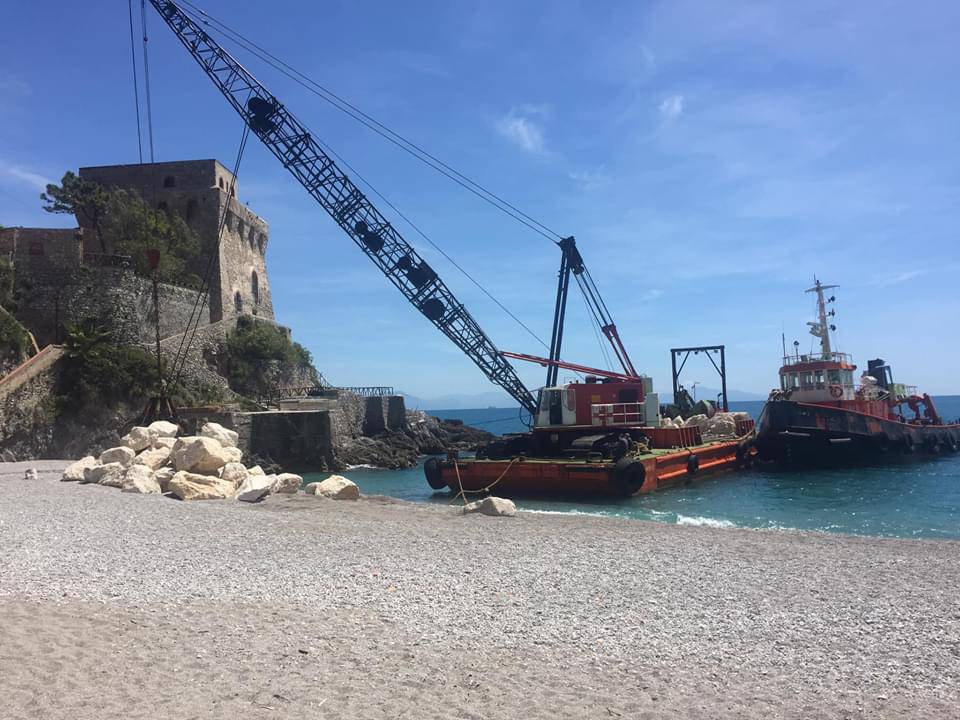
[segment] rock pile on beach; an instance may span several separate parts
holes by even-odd
[[[736,424],[738,420],[751,419],[747,412],[717,412],[711,418],[704,414],[693,415],[685,420],[679,415],[674,419],[666,418],[662,421],[662,427],[695,427],[699,428],[704,439],[728,439],[736,437]]]
[[[60,480],[119,488],[124,492],[144,494],[166,494],[184,500],[234,499],[246,502],[256,502],[271,494],[297,494],[304,480],[300,475],[290,473],[266,474],[260,466],[247,467],[242,463],[243,453],[237,446],[238,434],[217,423],[204,424],[199,435],[178,437],[179,427],[168,421],[157,421],[146,427],[135,427],[121,439],[121,445],[104,451],[99,457],[87,456],[67,466]],[[357,499],[360,490],[349,479],[335,475],[322,482],[307,485],[308,494],[337,499]]]

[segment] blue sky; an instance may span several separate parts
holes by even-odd
[[[955,375],[960,298],[953,285],[960,269],[958,192],[960,188],[959,5],[951,2],[413,2],[233,3],[211,0],[202,7],[555,229],[575,236],[639,369],[653,375],[658,388],[668,387],[670,346],[726,343],[730,386],[763,393],[776,383],[781,331],[809,347],[804,325],[812,309],[805,289],[814,275],[842,286],[838,294],[839,344],[862,364],[878,354],[892,363],[895,377],[940,393],[960,392]],[[269,272],[277,315],[313,353],[320,371],[337,384],[390,384],[422,397],[490,390],[481,373],[407,303],[264,149],[252,141],[240,172],[240,197],[270,222]],[[51,226],[68,222],[38,210],[41,185],[79,166],[137,161],[126,2],[3,3],[0,19],[0,225]],[[236,55],[300,117],[537,333],[548,338],[559,255],[547,241],[501,215],[240,51]],[[241,134],[241,122],[148,6],[156,159],[216,158],[230,166]],[[406,232],[501,348],[536,353],[543,349],[412,232]],[[575,362],[603,363],[579,298],[572,295],[564,357]],[[540,367],[521,367],[531,387],[543,381]],[[706,367],[687,378],[716,385]]]

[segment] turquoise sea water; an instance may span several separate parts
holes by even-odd
[[[521,499],[516,502],[521,510],[605,515],[673,523],[737,527],[814,530],[863,535],[960,539],[960,453],[881,466],[830,470],[779,470],[763,468],[718,477],[679,488],[623,500],[585,498],[560,502]],[[417,502],[450,503],[449,492],[433,493],[424,479],[422,467],[401,471],[355,469],[344,473],[357,483],[365,494],[381,494]],[[491,408],[431,412],[442,418],[456,418],[498,434],[520,431],[524,428],[515,409]],[[947,418],[960,418],[960,395],[935,398],[940,413]],[[731,410],[744,410],[756,417],[763,403],[731,403]]]

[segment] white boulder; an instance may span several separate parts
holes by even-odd
[[[462,509],[463,514],[478,512],[485,515],[494,516],[512,517],[516,515],[516,506],[511,500],[490,496],[478,501],[467,504]]]
[[[175,438],[179,431],[179,427],[174,423],[167,421],[159,420],[150,424],[147,429],[155,443],[158,438]]]
[[[228,458],[228,462],[233,463],[241,463],[243,455],[242,450],[236,447],[223,447],[223,453],[224,457]]]
[[[87,456],[69,465],[65,470],[60,480],[64,482],[77,481],[83,481],[84,477],[84,473],[86,469],[95,466],[97,462],[96,458],[92,456]]]
[[[229,462],[220,470],[220,477],[223,479],[233,483],[235,487],[239,487],[249,475],[247,468],[238,462]]]
[[[239,486],[234,497],[239,501],[248,502],[255,502],[270,494],[273,483],[273,477],[262,475],[248,475]]]
[[[272,479],[271,492],[281,494],[296,494],[299,490],[303,480],[302,476],[290,473],[283,473],[273,476],[266,476]]]
[[[31,467],[31,468],[26,469],[24,475],[24,479],[28,481],[36,481],[38,478],[38,474],[36,469]]]
[[[308,484],[303,490],[308,494],[340,500],[348,499],[353,500],[358,499],[361,494],[357,485],[347,478],[337,475],[333,475],[325,480]]]
[[[175,470],[201,474],[214,473],[231,461],[232,455],[228,455],[217,440],[205,437],[196,437],[185,443],[178,450],[179,440],[172,453],[172,462]]]
[[[168,483],[168,491],[182,500],[197,500],[224,499],[232,497],[236,491],[233,484],[216,476],[203,475],[182,471],[178,471]]]
[[[100,483],[105,477],[111,481],[103,484],[111,484],[114,476],[121,481],[126,468],[120,462],[115,462],[102,465],[94,465],[85,469],[83,483]]]
[[[159,469],[154,473],[154,479],[159,485],[161,492],[165,493],[168,492],[169,483],[177,472],[171,467],[167,466]]]
[[[168,437],[158,437],[153,443],[152,448],[159,448],[163,447],[172,450],[176,442],[176,438]]]
[[[115,463],[119,463],[126,467],[131,464],[136,454],[134,450],[129,447],[123,446],[109,449],[103,452],[99,458],[99,464],[104,465]]]
[[[248,468],[248,475],[260,475],[262,476],[267,474],[263,470],[260,465],[255,465],[255,466]]]
[[[232,430],[228,429],[217,423],[209,422],[202,426],[200,433],[201,437],[207,437],[218,441],[224,448],[232,447],[236,447],[239,438],[238,433]]]
[[[133,462],[133,465],[140,465],[148,467],[153,471],[158,469],[167,463],[171,453],[171,449],[166,447],[162,447],[148,448],[137,455]]]
[[[154,477],[155,473],[150,467],[144,464],[133,464],[125,472],[121,488],[122,492],[145,494],[159,494],[161,489],[159,484]]]
[[[137,426],[131,429],[129,433],[121,438],[123,445],[136,453],[150,446],[154,439],[148,428]]]

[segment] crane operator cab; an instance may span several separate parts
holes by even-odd
[[[652,379],[644,376],[633,383],[600,378],[588,375],[583,382],[576,382],[558,386],[540,388],[538,410],[535,419],[535,428],[570,426],[607,426],[614,425],[638,427],[660,427],[659,396],[652,392]]]

